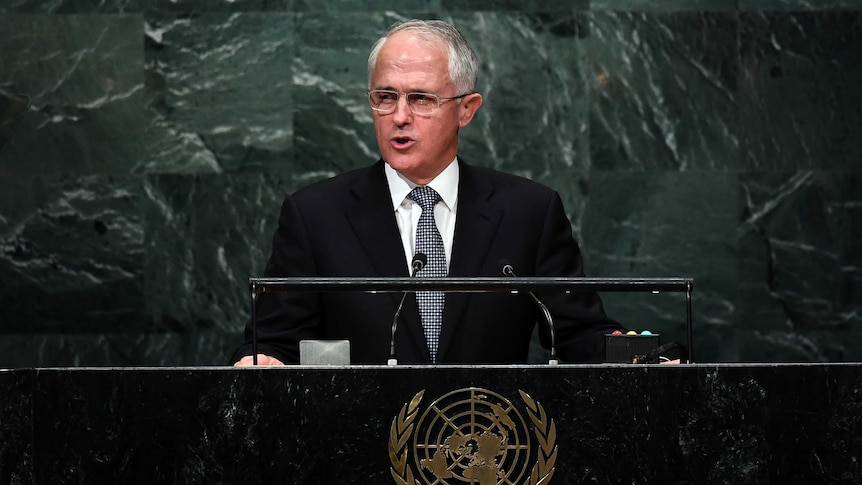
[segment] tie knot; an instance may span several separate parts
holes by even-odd
[[[434,207],[441,199],[440,195],[432,188],[427,186],[418,186],[411,190],[408,196],[413,200],[418,203],[424,212],[432,210]]]

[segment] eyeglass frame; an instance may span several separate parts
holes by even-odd
[[[465,93],[460,95],[449,97],[440,96],[432,93],[420,92],[413,92],[403,93],[399,91],[380,89],[366,91],[366,95],[371,109],[383,115],[394,113],[397,109],[398,103],[403,95],[407,101],[407,105],[411,113],[423,116],[430,115],[440,108],[445,101],[460,99],[475,93]],[[428,113],[416,113],[412,105],[409,100],[409,95],[421,95],[436,99],[437,101],[436,107],[432,108]],[[391,110],[386,110],[373,106],[371,99],[372,93],[390,93],[398,96]]]

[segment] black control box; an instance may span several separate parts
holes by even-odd
[[[630,335],[620,334],[606,334],[606,351],[605,362],[614,363],[634,363],[634,359],[645,355],[660,346],[660,334],[651,334],[647,335],[637,334]],[[659,363],[659,355],[654,356],[654,357],[638,363]]]

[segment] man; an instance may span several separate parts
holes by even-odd
[[[394,25],[374,46],[369,57],[369,99],[381,159],[377,163],[306,187],[284,201],[265,274],[271,276],[409,277],[414,253],[423,252],[429,259],[417,276],[501,276],[503,264],[510,263],[519,276],[583,276],[580,252],[557,192],[522,178],[468,165],[458,157],[458,131],[469,124],[484,100],[475,90],[478,67],[474,53],[458,30],[446,22],[414,20]],[[459,293],[422,292],[407,298],[396,335],[398,363],[524,363],[532,332],[542,313],[526,295],[503,293]],[[275,365],[298,362],[298,342],[303,339],[350,339],[352,363],[385,363],[389,354],[391,322],[401,295],[352,292],[307,293],[262,294],[258,301],[259,365]],[[556,322],[557,350],[566,362],[602,361],[604,334],[622,327],[605,316],[598,294],[545,295]],[[232,357],[236,365],[252,365],[249,327],[245,343]],[[548,330],[541,326],[542,343],[548,346]]]

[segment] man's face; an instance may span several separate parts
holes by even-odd
[[[461,104],[453,100],[443,102],[440,107],[429,115],[417,115],[412,113],[405,97],[401,96],[395,111],[386,115],[372,110],[372,115],[378,144],[382,158],[393,168],[415,183],[424,185],[439,174],[456,157],[458,144],[458,129],[468,124],[481,103],[481,95],[473,94],[462,99]],[[392,90],[400,93],[419,92],[434,94],[441,97],[448,97],[464,94],[455,92],[455,86],[448,75],[448,53],[443,44],[432,44],[417,38],[410,31],[402,31],[394,34],[387,39],[379,53],[376,64],[371,74],[370,89]]]

